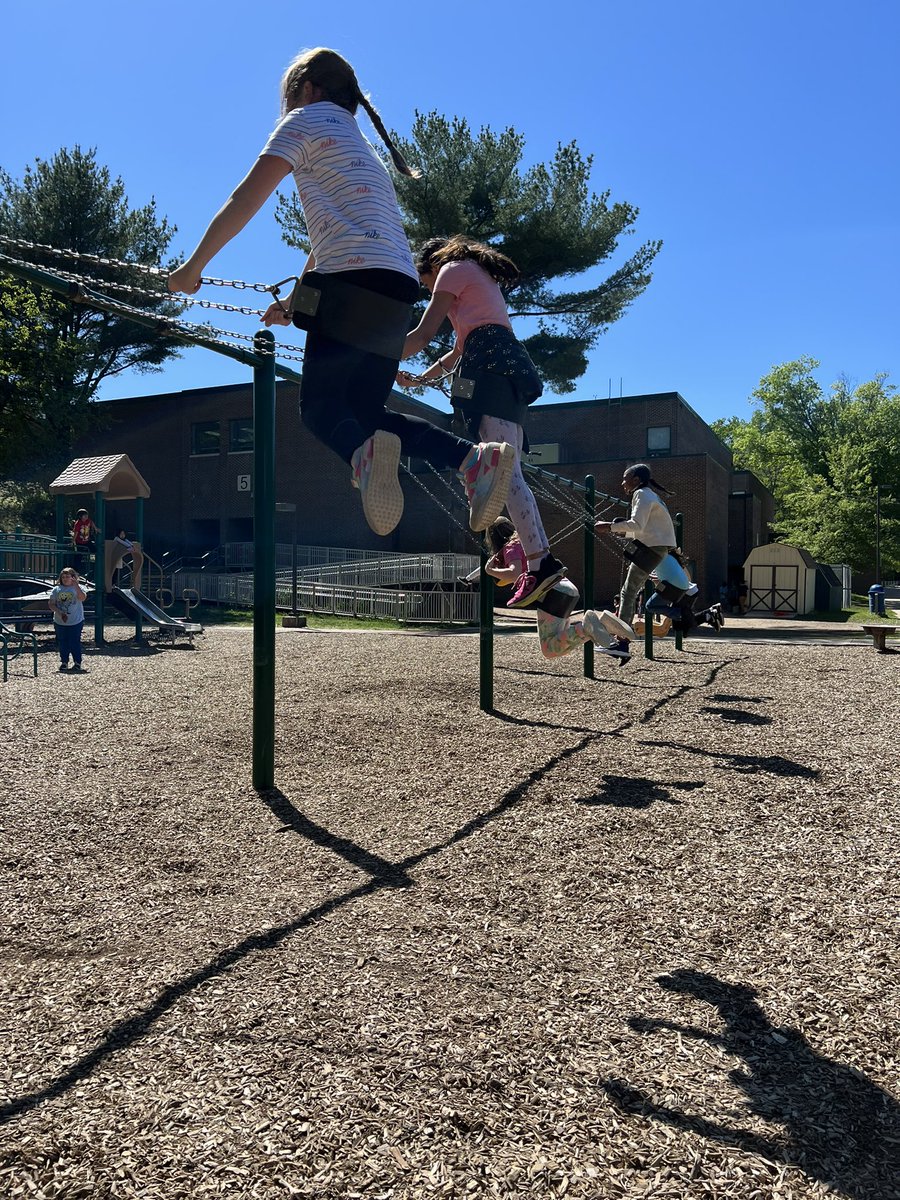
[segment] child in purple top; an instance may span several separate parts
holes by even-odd
[[[585,610],[581,620],[568,620],[579,599],[578,589],[567,579],[562,578],[534,604],[541,651],[545,658],[553,659],[570,653],[585,642],[593,641],[600,653],[619,658],[620,653],[598,643],[607,640],[610,633],[622,633],[627,627],[608,611],[598,613],[591,609]],[[485,537],[492,554],[485,567],[486,572],[493,576],[501,586],[513,585],[527,568],[526,555],[515,528],[507,518],[499,517],[487,528]]]

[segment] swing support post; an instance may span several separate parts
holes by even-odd
[[[585,494],[584,553],[583,573],[584,585],[584,608],[592,608],[594,603],[595,575],[595,538],[594,534],[595,504],[595,480],[593,475],[587,474],[584,481]],[[583,644],[584,666],[584,678],[594,679],[594,644],[590,639]]]
[[[261,330],[254,337],[254,348],[260,356],[254,368],[253,379],[254,464],[253,469],[254,539],[253,640],[253,724],[252,783],[256,791],[274,788],[275,674],[275,396],[276,389],[274,337],[269,330]]]
[[[652,612],[648,611],[647,606],[651,598],[655,593],[654,587],[648,579],[644,586],[644,640],[645,658],[652,660],[654,656],[653,640],[653,619]]]
[[[486,712],[492,711],[494,706],[493,685],[493,630],[494,578],[484,570],[489,557],[482,546],[480,558],[479,595],[479,660],[480,682],[480,710]]]
[[[679,550],[683,551],[683,513],[677,513],[674,522],[676,540]],[[679,629],[675,631],[675,647],[677,651],[683,651],[683,631]]]

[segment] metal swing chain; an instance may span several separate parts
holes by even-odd
[[[182,333],[191,338],[198,336],[230,349],[240,349],[241,347],[225,339],[234,338],[254,344],[254,336],[235,331],[219,329],[209,324],[200,325],[146,310],[116,298],[115,305],[125,313],[151,319],[168,329],[172,334]],[[132,289],[125,285],[114,285],[104,281],[94,281],[87,277],[75,275],[60,268],[55,269],[60,278],[70,282],[89,285],[99,282],[99,286],[125,292],[141,289]],[[255,354],[303,362],[303,353],[293,353],[285,349],[283,344],[277,343],[273,349],[253,347]],[[11,265],[28,269],[34,269],[34,263],[7,256],[1,256]],[[152,295],[165,295],[152,291]],[[5,239],[0,236],[0,241],[12,241]]]
[[[481,543],[474,533],[457,518],[428,487],[418,474],[413,473],[409,467],[404,463],[404,470],[409,475],[434,503],[449,519],[459,529],[478,547],[480,554],[481,548]],[[443,477],[436,467],[427,460],[423,460],[431,471],[451,494],[455,501],[459,500],[457,493]]]
[[[410,386],[432,387],[439,391],[447,398],[451,399],[451,392],[444,385],[444,381],[452,377],[453,371],[449,370],[443,372],[440,376],[432,379],[427,379],[420,375],[416,376],[410,375],[412,382]]]
[[[38,251],[63,258],[81,260],[101,265],[134,270],[147,275],[166,277],[169,273],[167,269],[140,263],[121,260],[85,252],[57,248],[49,245],[0,234],[0,243]]]
[[[85,261],[100,265],[137,271],[143,274],[168,279],[170,269],[98,255],[86,252],[58,248],[44,244],[0,234],[0,243],[38,251],[63,258]],[[250,283],[240,280],[228,280],[215,277],[201,276],[201,283],[207,285],[229,287],[239,290],[250,290],[261,293],[270,294],[277,299],[278,293],[277,289],[289,280],[282,280],[278,284]]]

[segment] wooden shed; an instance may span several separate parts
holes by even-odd
[[[817,563],[809,553],[801,548],[781,543],[771,543],[755,547],[746,558],[744,565],[744,576],[748,586],[748,612],[760,614],[783,616],[801,615],[814,611],[817,567]]]

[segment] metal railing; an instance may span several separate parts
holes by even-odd
[[[18,531],[0,534],[0,573],[30,575],[40,577],[56,577],[65,564],[64,559],[71,556],[72,546],[69,541],[59,545],[54,537]]]
[[[431,591],[383,589],[373,587],[337,585],[298,579],[297,594],[297,612],[393,620],[404,623],[472,624],[478,621],[478,594],[468,590],[435,590]],[[196,588],[202,602],[251,609],[254,602],[254,576],[234,573],[222,574],[205,572],[182,572],[178,577],[178,595],[186,588]],[[292,612],[293,604],[292,580],[289,572],[280,571],[276,575],[276,608]]]
[[[456,574],[464,574],[478,563],[477,556],[469,554],[440,553],[414,554],[407,552],[353,549],[341,547],[298,545],[296,549],[298,571],[306,578],[314,577],[317,570],[339,566],[347,576],[351,573],[351,567],[381,565],[386,572],[390,569],[389,564],[414,563],[422,561],[425,579],[451,581]],[[254,563],[254,542],[235,542],[221,545],[206,555],[203,564],[203,571],[252,570]],[[276,567],[286,568],[292,565],[293,545],[282,542],[275,545]]]

